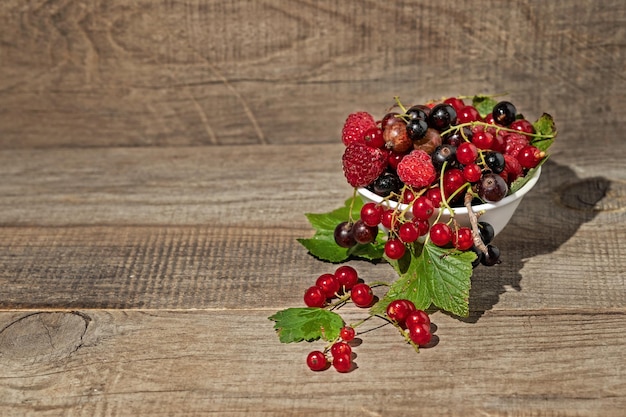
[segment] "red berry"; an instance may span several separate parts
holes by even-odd
[[[474,243],[471,229],[467,227],[461,227],[455,231],[452,236],[452,242],[456,249],[463,251],[469,250],[473,245]]]
[[[376,123],[372,115],[366,112],[357,112],[349,115],[344,124],[342,131],[342,142],[347,146],[354,142],[363,141],[364,134],[368,129],[376,127]]]
[[[399,163],[403,158],[406,155],[403,153],[390,152],[388,158],[388,163],[390,167],[394,170],[396,170]]]
[[[392,209],[386,209],[388,210],[384,210],[381,220],[381,224],[386,228],[390,230],[395,229],[396,223],[397,225],[397,220],[395,217],[395,211]]]
[[[320,275],[316,281],[316,286],[320,288],[323,292],[326,298],[330,298],[334,297],[336,293],[340,290],[340,284],[336,277],[332,274],[327,273]]]
[[[422,188],[428,186],[437,178],[437,174],[431,158],[429,154],[422,150],[414,150],[403,158],[398,165],[397,169],[397,173],[400,179],[403,182],[408,185],[417,188]]]
[[[353,340],[356,334],[356,332],[354,328],[350,326],[344,326],[340,331],[340,338],[346,342],[349,342]]]
[[[382,130],[377,127],[372,127],[365,132],[363,136],[363,140],[365,144],[373,148],[384,148],[385,143]]]
[[[370,287],[366,284],[362,283],[358,283],[352,287],[351,292],[351,298],[354,304],[359,307],[366,307],[370,306],[374,298],[373,293]]]
[[[313,351],[308,354],[307,359],[307,364],[310,369],[314,371],[321,371],[326,369],[328,365],[328,362],[324,353],[320,351]]]
[[[387,307],[386,311],[387,315],[390,319],[394,320],[400,324],[404,324],[406,317],[410,314],[415,311],[415,306],[410,300],[401,299],[397,300],[393,300]]]
[[[339,355],[341,356],[334,357],[333,360],[332,364],[333,366],[338,372],[345,373],[349,372],[352,368],[352,364],[351,357],[348,355]]]
[[[388,163],[387,153],[380,149],[372,148],[361,142],[354,142],[347,146],[342,157],[343,172],[349,184],[355,187],[361,187],[369,184],[385,171]]]
[[[339,282],[340,286],[347,290],[353,289],[351,288],[358,283],[358,275],[356,270],[352,266],[344,265],[337,268],[335,272],[335,276]]]
[[[427,234],[430,228],[430,226],[429,221],[425,220],[413,219],[414,222],[418,228],[419,236],[423,236]]]
[[[336,342],[331,346],[330,351],[332,356],[335,357],[343,355],[347,355],[350,356],[352,351],[351,346],[344,342]]]
[[[434,208],[439,208],[442,202],[442,198],[440,188],[438,187],[433,187],[435,188],[431,188],[425,193],[425,197],[429,199],[433,204]]]
[[[368,226],[373,227],[378,226],[381,221],[384,208],[380,205],[371,202],[363,205],[360,212],[360,216],[362,221]]]
[[[532,124],[526,119],[518,119],[514,121],[513,121],[509,127],[511,129],[516,130],[522,133],[533,134],[535,133],[535,130]]]
[[[304,296],[304,300],[305,304],[309,307],[323,307],[326,301],[326,297],[323,291],[319,286],[313,286],[308,288],[305,292]]]
[[[427,345],[431,341],[432,335],[430,331],[430,326],[426,324],[421,324],[409,328],[409,335],[414,344],[421,346]]]
[[[522,167],[528,169],[536,167],[545,155],[544,153],[534,146],[528,145],[520,150],[517,156],[518,161]]]
[[[443,223],[435,223],[430,229],[430,233],[429,235],[432,242],[436,245],[441,247],[445,246],[449,244],[452,238],[452,232],[450,228],[447,224]]]
[[[428,197],[424,196],[419,196],[415,201],[412,208],[412,213],[414,218],[421,220],[427,220],[433,215],[435,207],[433,203]]]
[[[475,163],[473,163],[466,165],[463,169],[463,175],[465,179],[469,182],[475,182],[479,181],[482,175],[482,171],[479,165]]]
[[[430,319],[427,313],[422,310],[416,310],[409,313],[405,319],[405,326],[409,329],[418,325],[425,324],[430,325]]]
[[[400,259],[405,254],[406,248],[403,242],[399,239],[391,238],[385,244],[384,250],[387,257],[391,259],[396,260]]]
[[[446,98],[443,102],[452,106],[457,113],[463,108],[465,107],[465,104],[462,99],[455,97]]]
[[[407,188],[402,192],[401,202],[404,204],[409,204],[415,200],[415,195],[411,189]]]
[[[473,143],[467,142],[462,142],[457,148],[456,154],[456,158],[458,162],[464,165],[470,164],[475,162],[478,156],[478,151],[476,147]]]
[[[492,134],[488,132],[484,131],[479,131],[473,135],[472,139],[472,143],[478,148],[483,150],[492,149],[494,138]]]
[[[398,234],[402,242],[407,243],[411,243],[416,241],[420,236],[418,227],[415,223],[410,221],[403,224],[399,227]]]
[[[443,179],[444,193],[447,200],[461,187],[466,184],[466,179],[465,179],[461,170],[456,168],[453,168],[445,171]]]
[[[474,106],[468,105],[457,110],[457,123],[459,124],[471,122],[476,121],[480,121],[481,117],[477,109]]]

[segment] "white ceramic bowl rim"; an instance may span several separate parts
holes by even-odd
[[[538,180],[541,173],[541,167],[539,167],[532,178],[529,179],[523,187],[499,201],[494,203],[488,203],[472,206],[474,212],[487,211],[500,207],[505,206],[514,201],[521,198],[532,189]],[[357,190],[362,196],[369,200],[379,203],[383,201],[383,197],[376,194],[365,188],[362,187]],[[401,211],[407,208],[407,204],[400,204],[394,201],[388,201],[390,208],[395,208],[399,206]],[[464,207],[453,207],[454,213],[459,215],[463,214],[467,214],[467,209]],[[444,209],[444,214],[449,214],[448,209]]]

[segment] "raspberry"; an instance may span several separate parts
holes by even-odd
[[[400,179],[406,184],[413,187],[422,188],[430,185],[436,178],[437,174],[429,154],[421,150],[414,150],[403,158],[398,165],[397,172]]]
[[[505,141],[506,145],[504,153],[516,157],[521,149],[528,145],[529,141],[527,137],[521,134],[515,133],[511,133],[505,136]]]
[[[362,142],[352,142],[345,150],[342,159],[344,174],[349,184],[355,187],[362,187],[368,185],[381,175],[387,167],[388,161],[387,153],[380,149],[370,147]]]
[[[362,142],[366,131],[372,128],[376,128],[376,123],[372,115],[366,112],[355,112],[348,116],[344,124],[342,132],[342,142],[347,146],[355,142]]]
[[[509,154],[504,154],[505,164],[505,169],[499,174],[509,185],[518,178],[523,176],[523,169],[521,165],[517,159],[513,156]]]

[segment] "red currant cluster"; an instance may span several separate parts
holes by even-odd
[[[415,345],[422,346],[428,345],[432,338],[430,317],[422,310],[416,309],[415,305],[409,300],[403,299],[399,299],[391,302],[387,307],[386,312],[388,317],[395,322],[396,325],[408,332],[408,336]]]
[[[307,364],[310,369],[314,371],[319,371],[328,369],[331,364],[338,372],[345,373],[350,371],[354,366],[352,358],[352,348],[349,343],[354,339],[356,333],[353,327],[346,326],[341,329],[340,334],[341,340],[336,341],[325,351],[316,350],[309,353],[307,357]],[[328,356],[330,353],[330,359]]]
[[[365,283],[359,282],[359,278],[356,270],[348,265],[344,265],[337,268],[334,274],[326,273],[319,276],[316,281],[315,285],[308,288],[304,294],[304,302],[309,307],[325,307],[328,301],[334,298],[339,298],[339,302],[345,302],[350,299],[356,306],[364,308],[370,306],[374,299],[372,288]]]

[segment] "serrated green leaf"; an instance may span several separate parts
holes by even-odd
[[[288,343],[306,341],[313,341],[321,338],[327,341],[331,341],[337,339],[341,329],[344,325],[344,321],[338,314],[331,311],[320,308],[290,308],[280,311],[269,317],[269,319],[275,322],[274,328],[277,332],[279,339],[282,343]]]
[[[531,144],[535,146],[542,151],[546,152],[553,142],[557,134],[557,130],[553,118],[549,114],[543,113],[541,117],[533,124],[536,134],[541,135],[532,139]]]
[[[322,260],[337,263],[347,260],[351,256],[372,260],[381,259],[384,251],[384,243],[380,234],[377,239],[373,244],[363,245],[359,244],[351,248],[344,248],[337,245],[334,239],[334,229],[341,222],[348,221],[351,217],[358,220],[363,203],[361,199],[354,197],[354,204],[352,197],[346,201],[344,206],[327,213],[306,213],[305,215],[316,232],[312,238],[303,238],[297,239],[311,254]],[[352,214],[350,217],[350,208],[352,205]]]
[[[493,111],[493,109],[498,102],[490,96],[477,95],[472,98],[472,104],[478,111],[481,117],[485,117]]]
[[[412,301],[418,309],[426,310],[432,305],[458,316],[465,317],[469,315],[469,293],[473,268],[471,263],[477,256],[472,251],[462,252],[438,247],[430,242],[423,246],[421,251],[413,249],[400,261],[389,261],[399,274],[399,278],[390,287],[387,293],[371,310],[371,314],[380,314],[384,313],[388,304],[395,299],[407,299]]]

